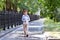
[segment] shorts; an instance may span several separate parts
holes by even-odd
[[[23,24],[29,24],[29,22],[23,22]]]

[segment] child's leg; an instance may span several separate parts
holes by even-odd
[[[27,35],[28,33],[28,29],[27,31],[28,27],[27,29],[27,24],[24,24],[23,30],[24,28],[24,34]]]
[[[26,28],[24,23],[23,26],[24,35],[26,35]]]
[[[26,23],[25,27],[26,31],[26,34],[28,34],[28,28]]]

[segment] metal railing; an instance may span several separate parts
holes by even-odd
[[[16,28],[17,25],[21,25],[22,23],[21,19],[22,17],[22,13],[20,13],[12,11],[5,11],[3,12],[4,11],[0,12],[0,28],[4,28],[2,29],[5,30],[5,28],[9,29],[11,25],[11,28],[13,28],[13,24]],[[31,21],[39,19],[39,16],[35,15],[29,15],[31,19]]]

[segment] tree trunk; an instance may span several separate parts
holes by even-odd
[[[6,10],[9,11],[11,10],[11,0],[6,0]]]
[[[17,0],[15,0],[13,5],[13,9],[16,13],[17,9]]]

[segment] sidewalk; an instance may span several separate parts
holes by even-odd
[[[42,27],[43,29],[44,25],[44,20],[46,19],[41,19],[34,21],[30,22],[28,28],[29,28],[28,33],[29,33],[29,37],[23,37],[23,29],[22,25],[19,25],[18,28],[11,32],[7,34],[3,37],[0,38],[0,40],[45,40],[45,36],[42,36],[45,34],[41,34],[39,33],[43,31]]]

